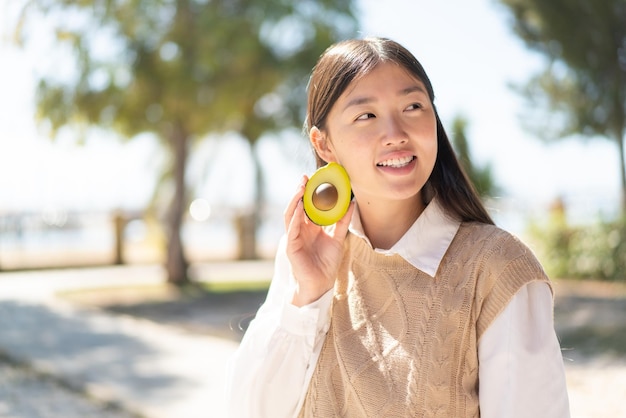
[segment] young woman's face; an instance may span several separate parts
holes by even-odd
[[[355,196],[361,204],[370,201],[411,199],[420,197],[420,192],[433,170],[437,153],[437,133],[435,112],[423,83],[400,66],[393,63],[384,63],[378,65],[373,71],[349,85],[333,106],[328,116],[325,133],[319,132],[318,142],[313,134],[312,140],[322,158],[342,164],[349,174]]]

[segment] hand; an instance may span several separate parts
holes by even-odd
[[[304,175],[303,180],[284,213],[284,219],[287,232],[287,246],[286,250],[297,285],[292,303],[297,306],[302,306],[314,302],[334,286],[334,282],[343,256],[343,247],[354,208],[354,202],[351,202],[349,209],[342,219],[329,231],[313,223],[307,216],[303,208],[302,198],[308,177]]]

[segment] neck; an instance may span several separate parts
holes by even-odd
[[[385,249],[391,248],[406,232],[413,224],[425,208],[420,195],[419,194],[409,200],[397,201],[378,201],[364,199],[364,201],[358,200],[359,206],[359,215],[365,233],[374,248]]]

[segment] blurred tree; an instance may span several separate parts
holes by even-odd
[[[533,77],[522,90],[529,101],[528,125],[547,140],[577,135],[588,138],[604,137],[616,142],[619,152],[622,198],[622,213],[626,218],[626,165],[625,161],[626,111],[626,0],[500,0],[509,10],[514,22],[515,31],[529,47],[544,55],[548,61],[548,65],[542,73]]]
[[[489,197],[493,197],[500,191],[493,177],[490,164],[478,168],[473,162],[466,133],[468,123],[467,119],[462,116],[456,116],[453,121],[452,132],[452,141],[453,145],[461,164],[480,195],[484,198]]]
[[[187,262],[183,249],[180,232],[187,202],[185,171],[190,142],[209,133],[231,131],[241,133],[254,146],[262,134],[300,124],[303,120],[304,92],[308,73],[319,55],[330,43],[356,33],[357,25],[351,0],[306,0],[295,2],[281,0],[28,0],[16,28],[16,40],[26,46],[29,35],[51,26],[56,44],[72,58],[73,77],[64,77],[56,67],[40,77],[37,93],[38,118],[49,128],[53,136],[64,126],[97,127],[116,132],[127,139],[148,132],[160,138],[172,158],[167,174],[170,180],[171,202],[166,220],[168,235],[166,267],[169,282],[179,284],[187,282]],[[261,170],[257,168],[257,183],[262,185]],[[259,187],[258,203],[262,201],[262,192]]]

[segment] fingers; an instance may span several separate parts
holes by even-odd
[[[355,202],[354,200],[350,202],[350,205],[346,213],[337,223],[335,227],[334,234],[333,234],[335,238],[339,238],[343,240],[347,234],[348,228],[352,219],[352,216],[355,209]]]
[[[303,211],[303,203],[301,199],[297,201],[297,203],[293,215],[288,224],[286,228],[288,239],[288,244],[293,243],[296,238],[300,235],[301,227],[302,229],[303,217],[302,213]]]
[[[284,220],[285,230],[288,230],[289,226],[291,223],[295,213],[298,205],[302,200],[304,194],[304,190],[305,186],[308,181],[308,177],[306,175],[302,177],[302,180],[296,192],[292,198],[284,212]]]

